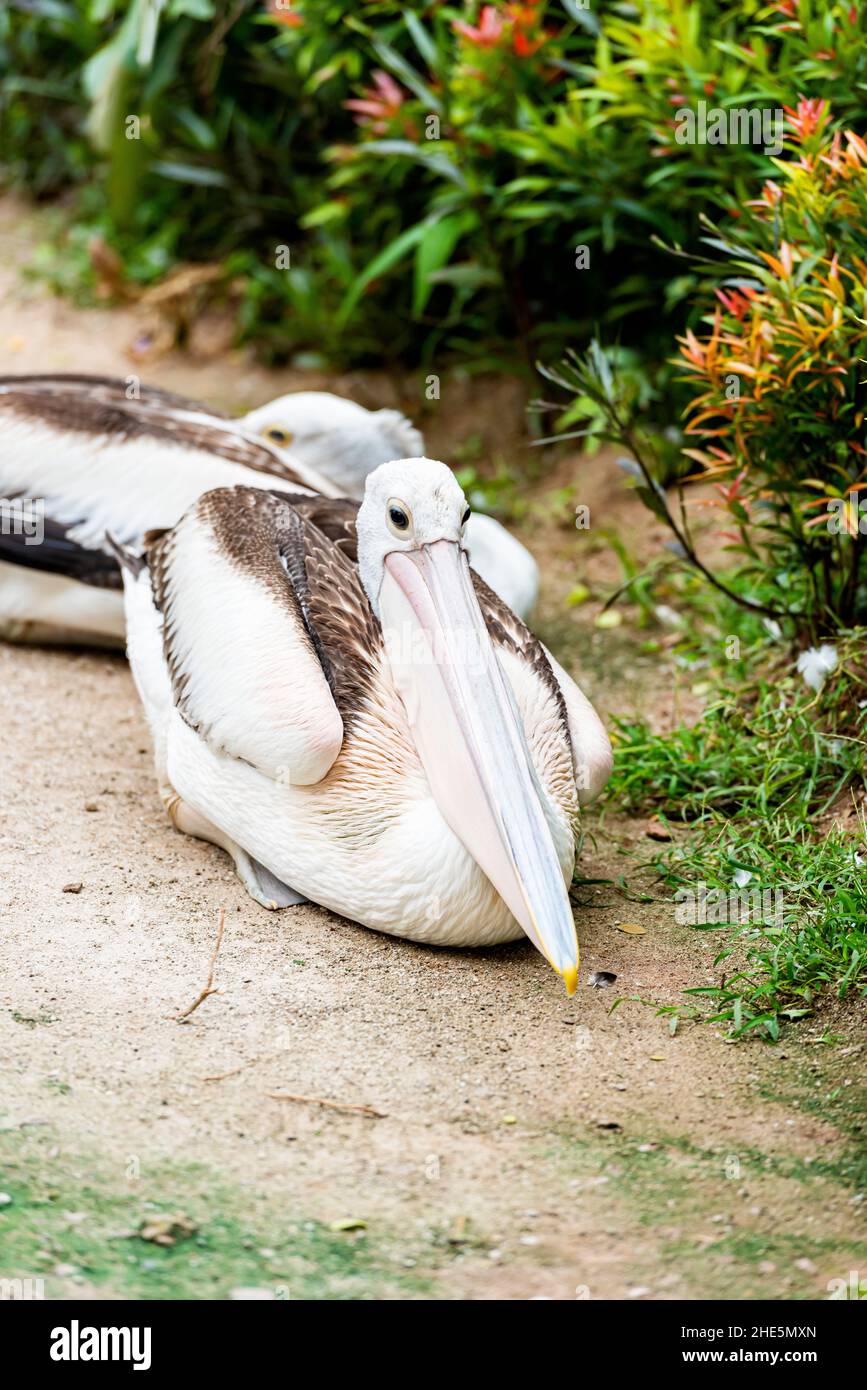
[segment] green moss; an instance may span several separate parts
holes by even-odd
[[[328,1300],[423,1297],[429,1290],[428,1280],[405,1269],[402,1261],[418,1253],[390,1232],[337,1233],[253,1189],[231,1185],[205,1164],[159,1163],[131,1181],[96,1155],[57,1156],[49,1138],[26,1139],[18,1132],[0,1134],[3,1186],[12,1201],[0,1210],[0,1242],[3,1278],[45,1277],[46,1298],[71,1296],[82,1283],[97,1289],[101,1295],[139,1299],[224,1299],[235,1286],[268,1289],[278,1298]],[[193,1229],[168,1248],[141,1238],[140,1229],[160,1215],[185,1216]],[[57,1266],[72,1266],[72,1272],[55,1273]],[[425,1255],[428,1266],[433,1263],[429,1247]]]

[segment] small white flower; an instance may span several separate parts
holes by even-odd
[[[829,644],[824,644],[817,648],[811,648],[801,653],[797,662],[797,669],[803,677],[806,684],[812,689],[816,691],[820,690],[827,676],[836,668],[838,659],[836,648]]]
[[[666,626],[679,627],[684,626],[684,619],[678,612],[668,605],[658,605],[655,609],[655,615],[658,621]]]
[[[742,869],[737,869],[733,876],[733,882],[737,888],[743,888],[752,880],[753,876],[752,872]]]

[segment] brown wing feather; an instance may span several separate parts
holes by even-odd
[[[351,499],[323,497],[317,494],[291,494],[284,491],[274,491],[275,496],[290,503],[304,520],[314,525],[353,564],[357,564],[357,544],[356,519],[360,503]]]
[[[130,405],[129,382],[132,378],[121,378],[90,374],[62,373],[0,374],[0,394],[25,390],[30,395],[67,397],[71,395],[83,394],[108,404],[124,407]],[[228,419],[224,412],[168,390],[136,381],[136,401],[140,403],[206,413],[216,418]]]
[[[347,557],[340,543],[354,536],[355,503],[241,487],[211,491],[198,500],[194,508],[210,524],[219,543],[232,562],[262,585],[301,619],[345,725],[348,729],[378,671],[382,644],[381,630],[362,587],[356,565]],[[176,528],[150,536],[144,553],[151,572],[155,604],[165,615],[164,634],[166,656],[178,706],[187,717],[185,693],[173,644],[171,558],[174,545],[180,543],[183,520]]]
[[[255,439],[228,427],[227,418],[197,403],[151,387],[142,387],[139,398],[127,399],[125,383],[115,379],[57,375],[44,377],[0,377],[0,409],[53,427],[60,431],[77,431],[118,444],[133,439],[149,438],[166,444],[205,451],[305,489],[309,485],[286,456],[263,439]]]

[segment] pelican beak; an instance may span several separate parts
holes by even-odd
[[[392,671],[407,712],[414,740],[434,797],[444,819],[486,876],[536,947],[563,978],[569,995],[576,989],[579,958],[576,931],[565,882],[517,707],[489,636],[472,584],[466,555],[455,541],[440,540],[416,549],[387,554],[380,598],[382,625]]]

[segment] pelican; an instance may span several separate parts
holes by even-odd
[[[119,543],[140,546],[147,530],[171,527],[199,494],[221,486],[257,483],[334,495],[360,492],[367,471],[389,458],[422,452],[422,437],[397,410],[371,411],[323,392],[287,395],[235,421],[172,393],[103,376],[63,375],[0,378],[0,635],[12,640],[123,645],[124,623],[120,573],[104,534],[109,531]],[[474,516],[469,537],[475,565],[496,590],[524,613],[536,595],[535,564],[523,547],[490,517]],[[33,503],[43,507],[41,536],[27,534]]]
[[[363,504],[242,487],[213,491],[198,499],[174,528],[148,541],[141,556],[122,551],[131,665],[152,732],[159,794],[176,829],[226,849],[251,897],[269,910],[308,900],[378,931],[442,946],[484,946],[528,936],[573,992],[578,972],[578,947],[568,892],[574,866],[579,806],[599,792],[610,771],[610,745],[598,716],[577,686],[523,624],[470,568],[465,543],[470,510],[454,474],[442,462],[414,458],[384,463],[367,477]]]

